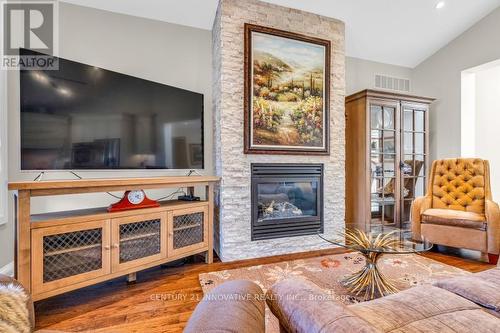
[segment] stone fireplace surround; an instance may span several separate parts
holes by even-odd
[[[251,241],[251,163],[322,163],[324,167],[324,227],[325,233],[331,232],[334,227],[343,225],[345,212],[345,159],[344,108],[345,84],[344,22],[318,15],[254,0],[220,0],[213,28],[213,89],[215,162],[216,174],[222,178],[218,189],[215,237],[215,248],[222,261],[227,261],[322,249],[330,246],[315,235]],[[244,22],[290,31],[331,41],[330,130],[330,156],[244,154],[243,140],[244,94]]]

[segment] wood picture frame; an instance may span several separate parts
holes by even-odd
[[[244,32],[244,154],[328,155],[329,155],[329,121],[331,42],[327,40],[286,31],[245,23]],[[285,56],[292,65],[269,52],[262,51],[266,44],[272,48],[279,54]],[[255,62],[255,44],[260,48],[258,57],[271,63]],[[293,62],[294,55],[286,51],[302,47],[297,54],[297,62]],[[262,40],[260,47],[253,39],[258,37]],[[278,82],[276,87],[273,81],[275,77]],[[255,109],[253,103],[259,103]],[[308,51],[312,57],[306,56]],[[305,110],[309,110],[310,118]]]

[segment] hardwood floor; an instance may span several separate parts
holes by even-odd
[[[157,268],[138,273],[138,282],[134,284],[127,284],[124,277],[41,301],[35,304],[37,329],[42,329],[48,332],[110,332],[114,333],[129,332],[181,332],[195,307],[203,295],[198,279],[199,273],[243,267],[311,257],[328,254],[344,253],[345,249],[334,249],[326,251],[321,251],[279,256],[228,263],[216,262],[207,266],[198,256],[181,267]],[[429,252],[424,254],[426,257],[473,272],[485,270],[494,266],[471,259],[477,259],[473,254],[452,252],[445,249],[445,253]]]

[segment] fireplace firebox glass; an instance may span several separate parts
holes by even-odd
[[[261,183],[257,185],[258,205],[258,222],[270,220],[289,218],[294,218],[304,216],[317,216],[318,185],[318,181],[310,181],[306,182],[284,181],[280,182]]]

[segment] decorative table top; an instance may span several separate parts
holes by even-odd
[[[433,244],[425,238],[415,239],[412,235],[411,231],[384,226],[370,226],[364,227],[357,225],[351,225],[347,224],[345,227],[339,228],[330,233],[319,234],[319,237],[330,243],[364,253],[372,252],[379,253],[416,253],[428,251],[432,248]]]

